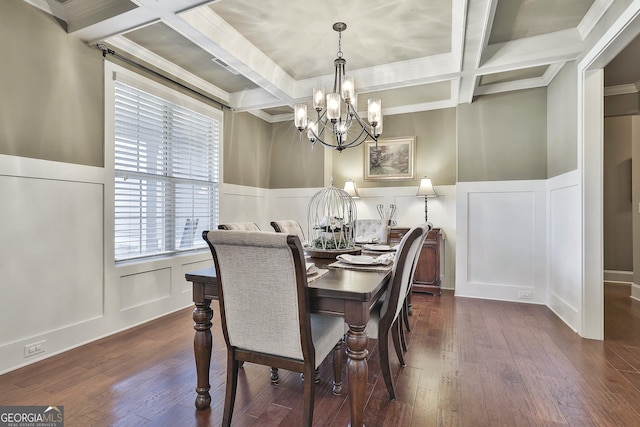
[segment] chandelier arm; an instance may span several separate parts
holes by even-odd
[[[328,121],[326,119],[322,121],[317,122],[321,125],[318,130],[318,134],[323,134],[324,132]]]
[[[369,137],[371,137],[376,143],[377,145],[377,140],[378,138],[369,131],[368,128],[372,126],[364,122],[359,116],[356,111],[354,111],[354,115],[357,121],[361,127],[363,131],[367,133]]]
[[[319,135],[312,131],[311,131],[315,138],[316,142],[320,142],[324,146],[328,148],[332,148],[341,151],[348,148],[356,147],[360,145],[369,137],[375,141],[377,147],[377,140],[367,129],[368,125],[362,122],[362,120],[357,120],[361,125],[361,129],[359,134],[349,142],[341,144],[338,141],[338,137],[334,134],[336,137],[336,144],[329,143],[324,141]],[[323,124],[323,130],[317,133],[323,134],[324,126],[327,122],[325,121]],[[355,116],[359,119],[357,115]]]
[[[350,142],[346,144],[343,144],[343,148],[348,148],[355,147],[362,144],[367,138],[363,136],[366,131],[362,129],[358,136],[355,138]]]

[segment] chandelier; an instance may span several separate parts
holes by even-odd
[[[347,148],[355,147],[363,143],[368,137],[377,143],[378,138],[382,132],[382,117],[381,100],[377,98],[368,98],[368,123],[361,119],[357,111],[357,96],[355,89],[353,77],[345,75],[345,69],[346,61],[341,50],[341,34],[347,27],[346,23],[338,22],[333,25],[333,29],[338,32],[338,48],[337,57],[334,61],[335,70],[333,92],[325,95],[325,89],[321,87],[314,87],[312,97],[313,108],[317,112],[315,120],[308,117],[306,104],[296,104],[294,110],[294,124],[301,134],[306,130],[306,135],[313,147],[317,141],[326,147],[337,149],[340,152]]]

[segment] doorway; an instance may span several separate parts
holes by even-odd
[[[582,193],[582,269],[583,279],[581,337],[604,340],[604,276],[603,253],[603,179],[602,170],[604,100],[604,67],[628,45],[640,32],[640,1],[635,1],[613,24],[606,33],[578,64],[578,96],[579,110],[578,166],[581,171]]]

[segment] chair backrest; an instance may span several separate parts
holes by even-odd
[[[386,297],[381,310],[381,318],[380,322],[382,327],[390,327],[393,322],[399,315],[411,281],[412,281],[415,268],[416,261],[429,229],[428,225],[422,224],[412,228],[405,234],[397,248],[389,286],[387,290]]]
[[[301,242],[305,242],[305,238],[304,233],[299,223],[295,220],[279,220],[277,221],[273,221],[270,223],[273,228],[276,232],[288,234],[293,235],[297,235],[301,241]]]
[[[260,229],[256,223],[250,222],[236,222],[238,223],[233,223],[219,224],[218,227],[219,230],[238,230],[255,231],[259,231]]]
[[[390,228],[387,220],[379,219],[361,219],[355,221],[355,233],[354,233],[356,242],[371,242],[375,240],[376,243],[382,244],[386,244],[388,241],[389,232]]]
[[[219,285],[220,310],[223,333],[228,347],[300,360],[315,360],[311,333],[309,300],[303,248],[298,237],[281,233],[254,231],[227,231],[216,230],[203,232],[203,237],[211,249]]]

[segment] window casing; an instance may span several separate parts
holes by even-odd
[[[114,146],[114,256],[116,262],[151,256],[172,254],[206,247],[206,242],[200,238],[202,231],[214,228],[219,219],[219,169],[220,121],[206,115],[119,81],[115,81]]]

